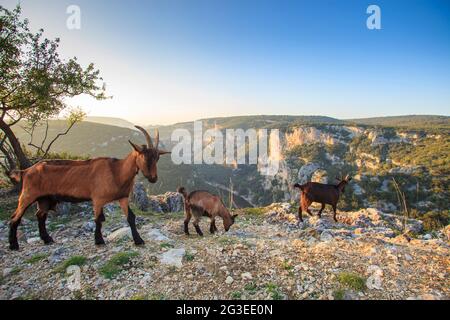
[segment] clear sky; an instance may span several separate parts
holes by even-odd
[[[369,1],[359,0],[314,1],[210,0],[113,1],[109,0],[21,0],[24,16],[29,18],[33,29],[43,27],[48,37],[61,37],[61,52],[63,57],[77,56],[82,63],[94,62],[101,71],[113,99],[100,102],[84,97],[71,100],[69,104],[82,106],[90,115],[119,117],[141,124],[165,124],[207,117],[257,114],[325,115],[340,118],[350,118],[410,114],[450,114],[450,0]],[[370,30],[366,28],[367,8],[371,3],[381,7],[381,30]],[[66,26],[67,15],[66,8],[73,3],[81,8],[81,30],[69,30]],[[12,9],[18,0],[2,0],[2,5]]]

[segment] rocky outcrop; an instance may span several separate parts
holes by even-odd
[[[415,219],[406,219],[402,216],[385,213],[375,208],[370,208],[364,209],[354,212],[348,212],[338,213],[339,223],[334,223],[327,219],[321,219],[316,216],[310,218],[301,223],[298,222],[297,214],[292,209],[290,203],[274,203],[266,208],[265,215],[269,221],[276,223],[282,222],[291,228],[312,228],[321,233],[326,232],[322,237],[328,239],[335,236],[353,238],[359,237],[363,235],[379,235],[391,238],[402,233],[420,234],[423,230],[423,223]]]
[[[143,183],[142,182],[139,182],[135,183],[131,198],[133,203],[141,210],[143,211],[147,211],[149,209],[150,205],[149,199]]]
[[[150,196],[150,210],[156,212],[163,212],[167,213],[172,212],[180,212],[184,210],[183,198],[180,193],[174,192],[166,192],[165,194],[161,195],[154,196]]]

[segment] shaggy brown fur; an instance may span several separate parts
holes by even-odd
[[[345,191],[345,187],[352,178],[347,175],[344,179],[339,179],[340,181],[337,185],[316,183],[317,182],[309,182],[305,184],[301,185],[297,183],[293,187],[301,189],[300,199],[300,203],[298,211],[299,219],[301,221],[303,221],[302,215],[302,211],[306,211],[311,217],[312,215],[308,207],[314,202],[322,203],[322,206],[318,213],[319,217],[321,217],[321,214],[324,209],[326,204],[328,204],[332,206],[334,214],[333,218],[337,223],[336,212],[336,207],[339,200],[340,195]]]
[[[210,230],[212,234],[218,230],[215,224],[215,219],[217,216],[222,217],[225,231],[228,231],[231,226],[234,222],[237,214],[231,215],[224,205],[220,198],[206,191],[193,191],[188,195],[184,187],[179,187],[177,191],[183,195],[184,201],[185,213],[184,230],[185,234],[189,235],[188,225],[193,215],[194,219],[193,224],[197,232],[200,236],[204,236],[199,226],[199,222],[202,216],[206,216],[211,219]]]
[[[144,244],[137,231],[135,224],[135,216],[129,207],[129,195],[132,190],[135,177],[140,170],[151,183],[157,182],[157,163],[160,155],[169,153],[158,149],[159,134],[156,135],[156,147],[152,143],[149,135],[142,127],[136,127],[146,135],[147,145],[138,146],[129,141],[134,150],[124,159],[106,158],[99,158],[88,160],[48,160],[42,161],[25,170],[12,172],[11,177],[18,182],[22,181],[22,188],[17,208],[10,221],[9,241],[11,250],[18,250],[17,229],[23,215],[27,208],[37,201],[38,207],[37,214],[40,237],[46,244],[54,242],[46,231],[45,222],[49,210],[54,210],[58,202],[75,202],[92,201],[96,225],[95,244],[105,244],[100,229],[105,218],[103,211],[103,206],[112,201],[119,201],[122,210],[125,215],[130,226],[135,244]]]

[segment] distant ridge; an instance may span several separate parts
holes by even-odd
[[[93,116],[90,116],[86,117],[85,121],[89,122],[102,124],[120,127],[134,129],[134,124],[126,120],[120,118],[110,117]]]
[[[432,115],[404,115],[402,116],[398,116],[376,117],[371,118],[349,119],[344,121],[359,124],[375,126],[377,125],[384,126],[398,126],[417,127],[440,126],[450,126],[450,116]]]

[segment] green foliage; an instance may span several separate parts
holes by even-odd
[[[333,296],[335,300],[343,300],[345,296],[345,290],[341,288],[340,289],[336,289],[333,293]]]
[[[343,272],[338,275],[338,280],[340,284],[349,288],[359,291],[365,290],[366,286],[365,282],[366,282],[364,278],[354,273],[347,272]]]
[[[162,242],[160,245],[161,248],[173,248],[174,246],[174,245],[168,242]]]
[[[255,282],[251,282],[247,283],[244,287],[244,290],[250,294],[251,295],[255,294],[257,290],[258,287],[257,286]]]
[[[63,262],[58,266],[55,268],[55,272],[62,273],[66,271],[68,267],[73,265],[80,266],[84,265],[86,263],[87,259],[86,257],[82,256],[72,256]]]
[[[256,208],[244,208],[243,210],[246,215],[263,215],[265,213],[265,209],[263,208],[258,208],[254,207]]]
[[[191,253],[187,251],[186,252],[184,256],[184,259],[189,262],[194,260],[195,257],[194,254]]]
[[[33,264],[45,259],[50,255],[47,253],[39,253],[32,256],[32,257],[26,260],[27,263]]]
[[[102,79],[92,63],[84,68],[78,63],[77,58],[62,59],[58,54],[60,39],[50,40],[44,37],[44,30],[40,29],[35,33],[31,32],[28,19],[22,18],[20,5],[11,11],[0,5],[0,50],[1,54],[0,73],[0,98],[1,102],[0,111],[1,116],[0,120],[4,126],[10,127],[22,120],[27,124],[29,134],[33,138],[34,126],[57,116],[67,108],[66,99],[83,94],[89,95],[98,100],[106,99],[104,84],[101,83]],[[1,151],[5,156],[5,161],[1,163],[3,169],[8,171],[14,168],[17,161],[22,169],[30,164],[15,134],[5,129],[2,133],[6,135],[6,143],[10,147],[1,146]],[[69,126],[63,134],[67,133],[74,124],[82,119],[84,115],[81,111],[69,112],[68,118]],[[41,155],[45,156],[52,146],[53,140],[44,148],[44,142],[36,144],[30,141],[29,145],[35,147]]]
[[[272,283],[267,283],[265,287],[268,294],[270,295],[273,300],[282,300],[283,298],[283,296],[279,288],[276,284]]]
[[[110,279],[114,278],[117,275],[122,271],[123,266],[129,263],[132,259],[133,258],[139,255],[139,254],[140,253],[131,251],[132,252],[121,252],[116,254],[99,269],[100,274],[102,274],[105,278]]]
[[[446,211],[440,212],[432,211],[424,214],[423,216],[419,217],[419,219],[423,222],[423,226],[425,231],[432,231],[441,229],[446,226],[450,223],[450,211]]]
[[[240,291],[233,291],[231,294],[231,299],[233,300],[237,300],[241,299],[242,295],[242,292]]]

